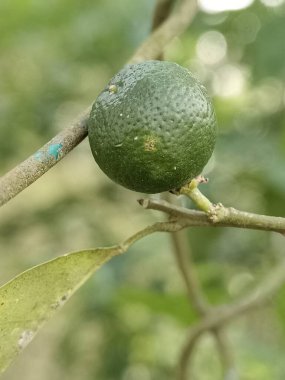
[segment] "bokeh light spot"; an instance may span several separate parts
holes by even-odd
[[[209,31],[201,35],[201,36],[198,40],[196,47],[196,53],[199,59],[204,63],[209,65],[213,65],[221,62],[226,55],[227,49],[227,43],[224,36],[220,32],[214,31]]]
[[[255,0],[202,0],[198,0],[198,5],[199,3],[200,8],[206,12],[211,13],[242,9],[247,7],[251,5],[254,1]],[[279,0],[274,0],[277,1]]]
[[[218,69],[215,73],[213,80],[213,90],[216,95],[222,97],[233,97],[241,95],[244,89],[246,81],[243,71],[238,67],[233,65],[227,64]]]
[[[284,0],[261,0],[261,4],[262,3],[267,6],[270,7],[276,7],[282,5],[284,2]]]

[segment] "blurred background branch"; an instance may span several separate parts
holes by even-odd
[[[237,302],[213,309],[210,314],[206,315],[201,321],[191,329],[189,336],[182,352],[179,364],[178,378],[181,380],[188,380],[188,366],[191,355],[195,347],[196,342],[205,331],[223,327],[234,319],[251,310],[259,307],[263,304],[271,301],[275,293],[281,288],[285,281],[285,260],[282,260],[259,285],[252,291]]]
[[[157,0],[156,2],[156,6],[154,12],[152,22],[152,31],[153,31],[159,27],[169,16],[172,10],[174,5],[176,2],[176,0]],[[159,60],[163,60],[164,56],[163,51],[154,58],[155,58]]]
[[[152,30],[154,30],[162,24],[169,16],[175,3],[178,1],[176,0],[157,0],[156,2],[156,6],[154,10],[153,18],[152,23]]]
[[[171,238],[173,245],[173,250],[177,265],[185,284],[190,303],[191,303],[199,316],[205,318],[212,313],[212,308],[207,301],[197,276],[195,268],[195,264],[192,259],[191,249],[185,231],[171,233]],[[223,326],[222,325],[218,327],[214,327],[211,331],[216,341],[218,351],[219,351],[224,374],[224,379],[227,379],[229,374],[232,374],[232,380],[237,379],[237,377],[233,377],[235,371],[235,367],[233,353],[229,343],[226,334],[223,330]],[[178,373],[177,380],[183,379],[184,373]],[[188,369],[190,359],[188,358]],[[190,350],[189,355],[193,352]]]
[[[192,21],[197,12],[197,0],[179,0],[178,5],[174,12],[158,27],[154,30],[150,37],[143,42],[134,55],[131,59],[129,63],[134,63],[146,60],[151,60],[160,55],[165,47],[173,38],[178,36],[186,30],[189,25]],[[169,3],[162,3],[162,6],[164,9],[164,5]],[[169,12],[168,8],[166,14]]]

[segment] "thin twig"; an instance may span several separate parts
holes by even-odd
[[[152,25],[152,31],[153,31],[159,27],[169,16],[176,1],[177,0],[157,0],[156,5],[153,16]]]
[[[176,1],[177,0],[157,0],[156,6],[154,12],[152,23],[152,31],[153,31],[159,27],[169,16]],[[164,58],[164,53],[162,52],[156,56],[155,59],[159,60],[163,60]]]
[[[238,210],[231,207],[227,208],[221,205],[217,205],[215,217],[211,214],[202,211],[198,211],[184,208],[179,206],[173,205],[165,201],[150,199],[140,199],[139,202],[144,208],[158,210],[166,213],[173,217],[185,220],[188,226],[211,227],[230,227],[260,230],[277,232],[278,233],[285,234],[285,218],[256,214]]]
[[[210,313],[212,308],[205,297],[195,270],[189,245],[185,231],[178,231],[180,232],[175,232],[170,235],[173,243],[174,249],[173,251],[175,256],[176,262],[186,286],[188,296],[191,304],[199,315],[203,317]],[[227,378],[228,373],[234,373],[235,371],[234,359],[232,351],[226,335],[222,329],[223,328],[215,328],[211,331],[215,339],[224,371],[224,378]],[[179,376],[177,380],[180,380]]]
[[[143,60],[149,60],[154,58],[152,57],[157,57],[163,50],[161,46],[165,47],[173,38],[183,33],[191,22],[195,15],[197,11],[197,0],[180,0],[177,8],[165,22],[158,28],[152,33],[151,37],[144,42],[139,48],[136,52],[134,56],[131,60],[131,63],[139,62]]]
[[[204,315],[206,310],[208,307],[207,302],[204,296],[199,283],[191,258],[191,254],[188,243],[187,238],[184,232],[185,231],[176,232],[172,234],[171,233],[171,237],[174,249],[173,250],[177,265],[185,284],[189,300],[191,304],[192,304],[198,315]]]
[[[222,364],[224,376],[223,376],[225,380],[238,380],[239,376],[238,372],[236,368],[234,355],[232,347],[224,328],[224,326],[220,326],[212,329],[212,332],[215,338],[216,344],[219,352],[220,358]]]
[[[0,206],[2,206],[34,182],[55,165],[87,136],[87,122],[91,108],[91,105],[82,115],[77,122],[72,124],[72,126],[67,128],[60,133],[26,160],[21,163],[2,177],[0,177]],[[176,36],[183,32],[191,22],[196,12],[196,0],[181,0],[174,14],[169,17],[161,26],[150,35],[135,53],[128,63],[133,63],[156,58],[163,50],[166,45]]]
[[[201,322],[192,328],[188,337],[187,342],[182,352],[179,364],[179,380],[187,380],[187,369],[189,364],[189,360],[197,339],[200,337],[203,332],[211,330],[218,327],[223,326],[239,316],[272,300],[272,296],[281,288],[285,281],[285,259],[262,281],[262,283],[251,292],[239,301],[227,306],[213,310],[211,314],[206,316]]]
[[[155,232],[176,232],[182,230],[180,229],[186,228],[184,224],[177,221],[170,221],[168,222],[158,222],[144,229],[139,231],[130,237],[126,239],[123,243],[120,244],[121,249],[122,247],[122,252],[118,252],[120,253],[124,252],[132,245],[137,241]]]

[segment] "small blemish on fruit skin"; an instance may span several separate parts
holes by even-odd
[[[138,140],[138,136],[135,136],[134,139],[135,141]]]
[[[157,139],[153,136],[148,136],[145,138],[144,145],[144,150],[147,152],[153,152],[157,151],[156,142],[157,144]]]

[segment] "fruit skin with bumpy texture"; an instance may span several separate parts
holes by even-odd
[[[114,181],[131,190],[146,193],[157,193],[181,187],[190,180],[199,175],[211,156],[214,148],[216,137],[216,121],[214,109],[203,85],[186,69],[173,62],[161,61],[146,61],[138,64],[128,65],[112,78],[110,82],[98,97],[93,105],[88,124],[88,132],[91,149],[94,157],[100,168]]]

